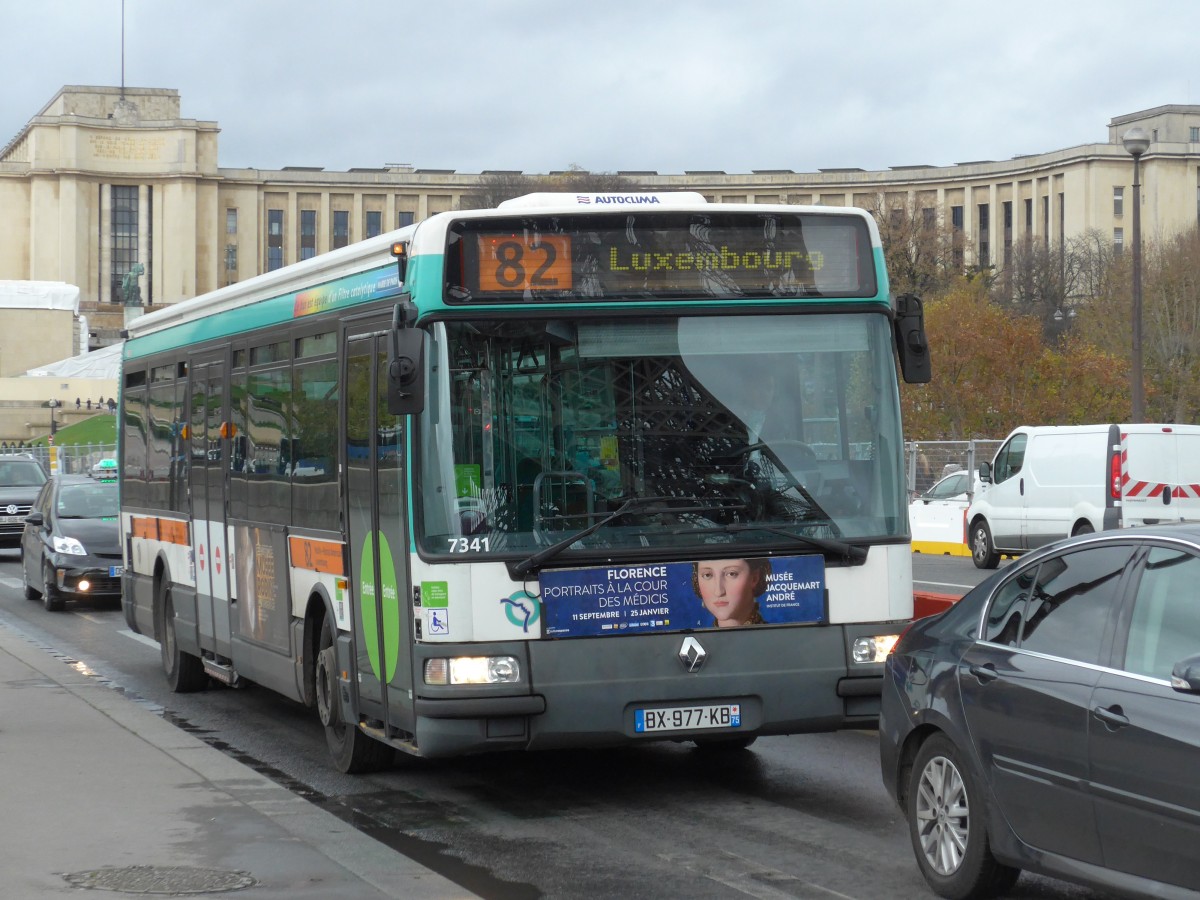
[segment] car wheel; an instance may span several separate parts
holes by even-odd
[[[340,701],[338,697],[338,674],[333,626],[328,617],[322,621],[315,670],[315,692],[319,717],[324,727],[328,746],[337,770],[350,774],[376,771],[389,765],[395,760],[395,749],[370,737],[353,724],[345,722],[342,718]]]
[[[44,585],[41,594],[44,607],[47,611],[56,612],[61,611],[65,609],[65,600],[59,592],[54,584],[54,571],[48,568],[44,572]]]
[[[1012,887],[1020,873],[1019,869],[999,863],[992,854],[986,825],[987,815],[983,795],[954,744],[942,735],[935,735],[920,748],[911,771],[907,794],[907,815],[911,840],[919,867],[928,884],[937,894],[950,900],[991,897]]]
[[[1079,523],[1072,531],[1072,536],[1076,536],[1090,534],[1094,533],[1094,529],[1089,522],[1084,521]]]
[[[989,527],[985,519],[980,518],[971,526],[971,545],[972,559],[975,566],[980,569],[996,569],[999,563],[1000,555],[994,545]]]
[[[177,639],[171,586],[164,580],[160,588],[160,605],[162,617],[160,636],[160,650],[164,670],[168,684],[172,691],[178,693],[194,692],[204,689],[209,681],[200,658],[180,650]]]
[[[27,600],[38,600],[42,595],[29,581],[28,572],[26,568],[24,559],[22,559],[22,575],[24,595]]]

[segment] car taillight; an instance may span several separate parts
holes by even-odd
[[[1110,462],[1110,494],[1113,499],[1120,499],[1121,495],[1121,458],[1119,453],[1113,453]]]

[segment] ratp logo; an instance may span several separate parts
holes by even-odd
[[[505,598],[501,598],[499,602],[504,606],[506,616],[513,625],[521,627],[524,633],[529,633],[529,627],[538,621],[541,611],[539,598],[523,590],[519,590]]]

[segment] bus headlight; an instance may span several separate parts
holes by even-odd
[[[495,657],[469,657],[439,658],[426,660],[424,666],[424,680],[427,685],[490,684],[515,683],[520,680],[519,660],[510,656],[497,656]]]
[[[863,636],[855,639],[851,648],[851,655],[854,662],[863,664],[884,662],[899,638],[897,634],[889,635]]]

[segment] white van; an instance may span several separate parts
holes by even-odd
[[[1012,432],[991,462],[979,465],[980,485],[967,511],[968,543],[977,568],[996,568],[1002,554],[1016,555],[1069,535],[1131,526],[1182,521],[1200,521],[1200,425],[1100,424],[1079,426],[1021,427]]]

